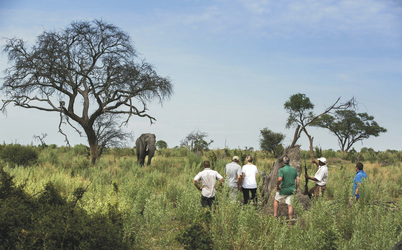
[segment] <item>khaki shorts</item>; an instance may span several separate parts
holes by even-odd
[[[280,201],[283,199],[285,199],[285,203],[288,205],[291,205],[291,201],[293,200],[293,196],[295,195],[280,195],[278,191],[277,193],[276,191],[275,200]]]

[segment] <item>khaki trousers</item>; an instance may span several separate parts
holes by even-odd
[[[319,197],[320,189],[321,191],[321,197],[323,197],[325,189],[326,189],[326,185],[320,186],[316,184],[314,187],[309,190],[309,193],[313,195],[317,198]]]

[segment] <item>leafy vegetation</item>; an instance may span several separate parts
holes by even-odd
[[[402,237],[401,195],[402,191],[402,152],[391,150],[380,152],[365,148],[358,152],[343,153],[339,151],[316,149],[328,160],[329,178],[325,197],[313,203],[307,212],[300,203],[294,205],[296,221],[291,227],[285,218],[274,218],[260,206],[244,206],[239,202],[233,202],[227,198],[228,192],[225,186],[217,192],[217,205],[210,211],[201,209],[199,191],[194,188],[192,180],[201,169],[201,162],[211,157],[215,159],[214,169],[223,174],[225,165],[233,155],[255,154],[257,168],[261,171],[270,171],[274,158],[269,158],[261,151],[249,151],[237,149],[226,149],[210,150],[201,155],[184,148],[158,150],[151,166],[139,167],[132,149],[107,149],[94,167],[91,163],[89,156],[78,149],[62,147],[33,148],[39,153],[36,165],[18,166],[2,161],[0,192],[0,215],[1,245],[13,249],[59,249],[63,248],[104,249],[201,248],[210,249],[391,249]],[[352,193],[352,181],[355,173],[353,160],[363,161],[369,180],[362,188],[362,198],[350,206],[349,199]],[[259,175],[258,186],[262,187],[262,179]],[[309,171],[314,172],[316,168],[308,165]],[[242,198],[240,193],[237,200]]]
[[[261,136],[260,139],[260,147],[264,152],[268,153],[272,153],[274,157],[278,157],[283,153],[284,149],[281,143],[285,137],[285,135],[281,133],[276,133],[271,130],[267,128],[265,128],[259,131]]]
[[[338,142],[340,146],[341,151],[348,152],[351,148],[356,142],[361,141],[370,137],[371,136],[378,137],[380,133],[383,133],[387,131],[386,129],[378,125],[373,116],[370,116],[366,113],[357,113],[353,110],[336,110],[333,115],[329,114],[325,114],[320,117],[316,122],[316,126],[328,129],[332,133],[338,138]]]
[[[296,127],[293,139],[291,145],[291,147],[295,146],[302,133],[306,135],[309,140],[310,148],[310,155],[313,155],[314,150],[313,145],[313,141],[314,137],[308,133],[307,129],[311,126],[315,125],[316,120],[322,116],[338,110],[343,110],[352,108],[355,106],[355,102],[354,98],[344,103],[339,103],[340,97],[330,106],[320,113],[316,115],[313,111],[314,105],[306,95],[301,93],[298,93],[290,96],[288,101],[285,101],[284,108],[289,115],[286,125],[287,128]]]
[[[113,249],[111,248],[123,249],[127,247],[127,243],[123,241],[123,224],[122,215],[117,208],[117,206],[109,206],[107,212],[100,211],[93,213],[89,213],[82,208],[76,206],[77,202],[83,197],[84,190],[81,187],[76,189],[71,200],[67,200],[67,198],[60,195],[60,192],[52,182],[46,183],[42,191],[34,195],[30,195],[24,191],[24,186],[15,186],[13,178],[1,168],[0,171],[1,189],[0,194],[0,245],[5,249],[72,249],[76,248],[87,249]]]
[[[1,147],[0,154],[0,159],[12,165],[12,166],[17,165],[27,166],[27,165],[35,163],[35,162],[38,158],[38,153],[36,149],[32,147],[29,147],[23,146],[19,144],[11,144],[9,145],[5,145]]]
[[[156,147],[159,149],[164,149],[168,148],[168,144],[164,141],[162,140],[158,140],[156,143]]]

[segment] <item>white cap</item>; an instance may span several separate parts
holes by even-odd
[[[317,160],[320,161],[325,164],[326,164],[327,161],[326,158],[322,157]]]
[[[239,157],[237,156],[235,156],[231,159],[234,161],[239,161]]]

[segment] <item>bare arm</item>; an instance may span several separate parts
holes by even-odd
[[[241,176],[240,186],[240,190],[242,190],[242,184],[244,181],[245,177],[245,173],[243,172]]]
[[[221,186],[223,182],[224,178],[223,178],[219,181],[218,188],[221,187]]]
[[[299,187],[300,181],[300,177],[296,177],[296,191],[295,189],[296,193]]]
[[[202,187],[199,186],[197,181],[195,180],[193,180],[195,186],[198,190],[202,190]],[[223,180],[223,179],[222,178],[222,180]]]
[[[282,180],[282,177],[278,177],[277,184],[276,183],[277,189],[278,192],[281,188],[280,189],[280,184]]]

